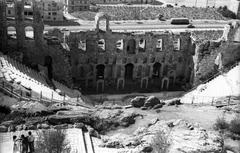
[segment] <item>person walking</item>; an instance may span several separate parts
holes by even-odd
[[[34,153],[34,138],[30,130],[28,133],[28,143],[29,153]]]

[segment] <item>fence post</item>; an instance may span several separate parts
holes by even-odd
[[[30,100],[32,97],[32,89],[30,89]]]
[[[40,102],[42,99],[42,90],[40,93]]]
[[[51,97],[51,103],[53,100],[53,92],[52,90]]]
[[[228,107],[230,104],[231,96],[229,96],[228,103]]]
[[[211,107],[212,106],[213,106],[214,101],[214,97],[212,97]]]
[[[65,93],[64,91],[63,102],[65,102]]]
[[[193,95],[192,100],[192,105],[194,102],[195,97]]]
[[[21,89],[20,91],[20,102],[21,100],[23,95],[23,91]]]

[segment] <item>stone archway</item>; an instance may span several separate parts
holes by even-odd
[[[129,63],[125,65],[125,79],[128,80],[132,80],[133,79],[133,75],[134,65],[131,63]]]
[[[159,78],[161,75],[161,67],[162,67],[161,63],[157,62],[155,64],[154,62],[153,68],[153,72],[152,76],[155,78]]]
[[[162,80],[161,87],[162,90],[167,90],[169,86],[169,79],[166,77],[165,76]]]
[[[97,13],[95,17],[95,22],[96,30],[99,31],[100,25],[100,21],[102,20],[106,20],[106,27],[105,25],[106,31],[110,31],[109,23],[110,19],[110,15],[109,17],[106,13],[100,12],[101,13]]]
[[[105,66],[102,64],[98,65],[96,67],[96,77],[97,81],[99,79],[104,79],[104,76]]]

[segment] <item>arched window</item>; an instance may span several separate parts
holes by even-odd
[[[134,39],[130,39],[127,44],[127,53],[130,54],[135,54],[136,46],[136,41]]]
[[[27,40],[33,40],[34,38],[34,31],[33,27],[29,26],[28,26],[26,27],[25,28],[25,36]]]
[[[161,64],[158,62],[156,62],[153,66],[153,72],[152,76],[155,77],[159,78],[161,75],[160,76],[161,70]]]
[[[140,39],[139,43],[138,47],[139,46],[138,48],[139,52],[145,52],[146,44],[146,40],[142,39]]]
[[[10,27],[8,27],[7,30],[8,37],[11,39],[17,39],[16,30],[16,28],[12,26]]]
[[[104,79],[104,74],[105,66],[101,64],[102,65],[97,65],[96,68],[96,78],[99,79]]]

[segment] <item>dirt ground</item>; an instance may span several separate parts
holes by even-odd
[[[157,113],[156,110],[142,110],[138,108],[133,108],[126,110],[129,111],[134,111],[143,115],[143,118],[139,117],[137,118],[136,123],[132,125],[127,128],[120,128],[116,130],[108,132],[106,135],[111,136],[115,134],[120,133],[128,135],[132,134],[136,129],[143,126],[147,126],[152,120],[158,118],[159,120],[163,120],[180,119],[187,121],[194,124],[199,124],[199,126],[206,129],[211,131],[214,130],[213,127],[214,123],[215,123],[217,118],[222,116],[224,114],[226,121],[230,121],[235,117],[235,113],[227,112],[225,114],[223,109],[220,109],[213,106],[205,106],[189,105],[185,104],[183,105],[179,105],[178,107],[174,106],[166,106],[162,108],[161,109],[160,113]],[[231,139],[227,138],[225,140],[225,144],[231,147],[232,148],[240,148],[239,143],[240,145],[239,141],[235,141]]]

